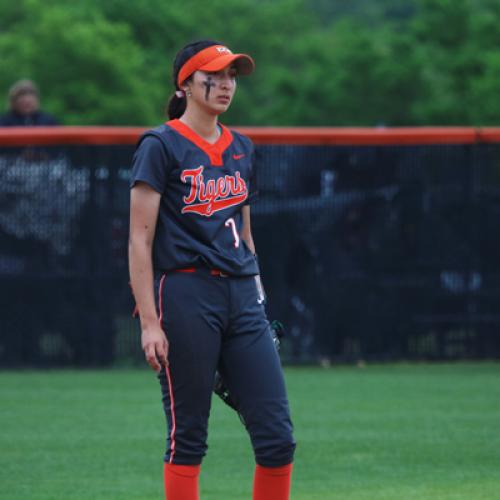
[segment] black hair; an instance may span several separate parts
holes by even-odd
[[[177,54],[174,60],[172,73],[173,83],[176,90],[181,90],[177,83],[178,75],[182,67],[189,59],[202,50],[214,45],[221,45],[220,43],[212,40],[200,40],[189,44],[182,48]],[[169,119],[175,119],[181,117],[185,111],[187,103],[186,96],[179,97],[174,93],[170,98],[167,107],[167,112]],[[189,81],[190,77],[186,80]]]

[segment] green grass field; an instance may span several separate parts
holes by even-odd
[[[298,445],[293,480],[292,500],[461,499],[500,499],[500,363],[431,365],[425,364],[330,368],[287,368],[286,373]],[[158,500],[162,498],[162,459],[165,427],[156,378],[145,370],[117,370],[109,371],[0,372],[0,499],[125,499]],[[215,398],[210,426],[209,451],[202,468],[201,485],[203,500],[250,500],[253,462],[249,441],[236,415]]]

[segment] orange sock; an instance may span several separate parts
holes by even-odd
[[[179,465],[164,463],[164,483],[166,499],[169,500],[199,500],[198,478],[200,471],[200,465]]]
[[[292,464],[279,467],[263,467],[257,464],[255,470],[254,483],[253,500],[289,500]]]

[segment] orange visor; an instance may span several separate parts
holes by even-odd
[[[238,74],[245,75],[252,73],[255,67],[253,59],[249,56],[245,54],[233,54],[227,47],[220,45],[214,45],[202,50],[189,59],[181,68],[178,75],[177,83],[179,87],[188,78],[197,70],[206,71],[220,71],[234,62]]]

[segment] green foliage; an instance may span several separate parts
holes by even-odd
[[[131,31],[128,25],[118,22],[109,22],[98,10],[87,10],[74,6],[70,8],[60,2],[40,2],[36,0],[25,0],[20,3],[16,14],[11,17],[8,31],[0,35],[0,58],[3,68],[0,78],[1,88],[6,88],[12,81],[25,77],[33,78],[40,86],[43,92],[44,105],[68,124],[106,124],[142,123],[155,117],[152,105],[146,94],[147,84],[140,78],[144,54],[131,37]]]
[[[19,78],[33,78],[42,90],[43,107],[67,124],[153,125],[163,120],[164,105],[174,89],[171,80],[171,62],[177,50],[190,41],[203,38],[219,40],[238,51],[251,53],[257,64],[255,75],[240,80],[237,98],[223,121],[235,125],[335,125],[350,126],[450,124],[490,125],[497,123],[500,112],[500,94],[497,90],[500,72],[500,3],[496,0],[352,0],[213,0],[208,5],[196,0],[154,0],[130,2],[123,0],[75,0],[71,3],[60,0],[0,0],[0,94],[5,95],[10,85]]]

